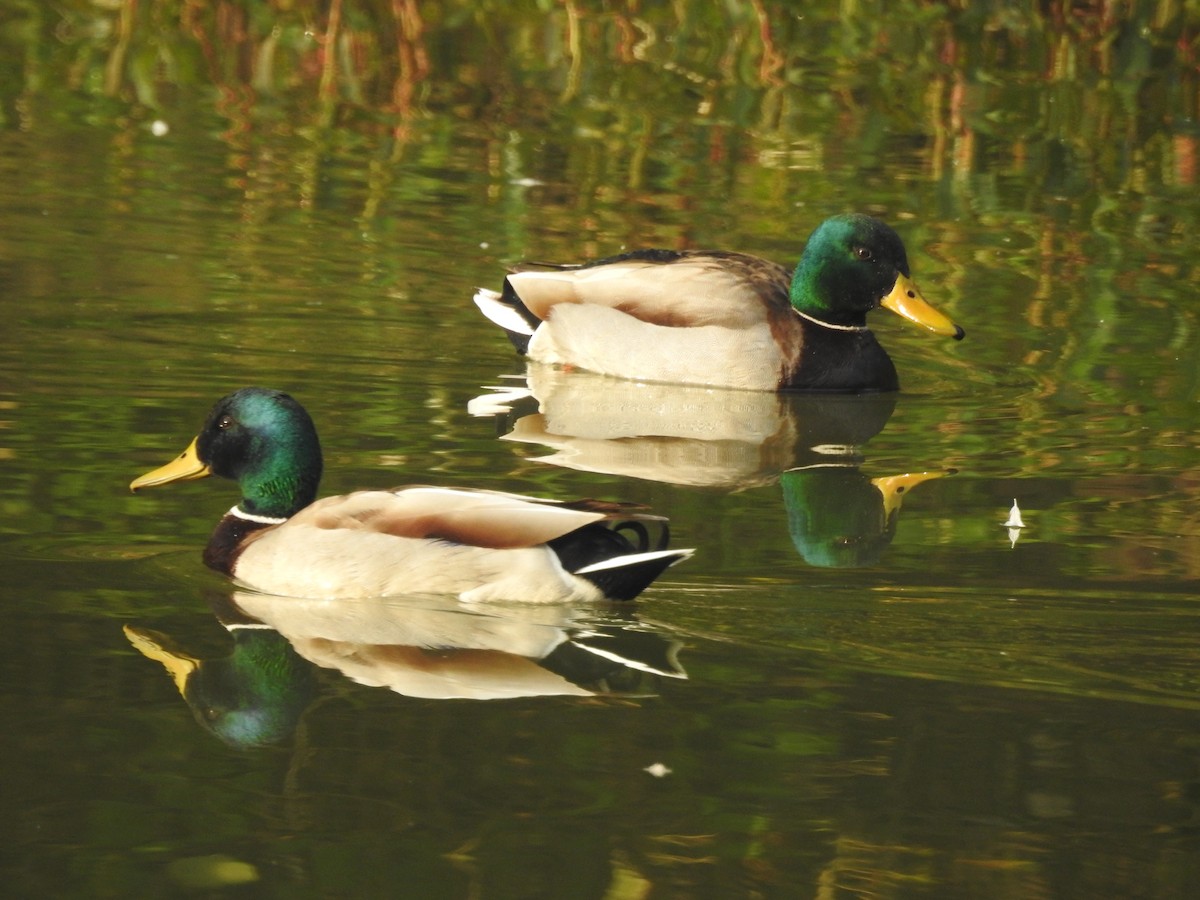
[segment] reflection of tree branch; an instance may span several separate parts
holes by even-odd
[[[118,26],[118,40],[107,62],[105,74],[105,93],[109,96],[114,96],[119,92],[123,78],[127,56],[133,33],[133,28],[137,5],[137,0],[124,0],[121,7]]]
[[[759,35],[762,46],[762,54],[759,65],[758,74],[761,86],[777,86],[783,83],[779,75],[784,63],[783,58],[775,48],[771,32],[770,18],[763,6],[761,0],[752,0],[752,5],[758,18],[759,26]]]
[[[341,19],[342,0],[332,0],[323,43],[323,53],[321,77],[319,87],[319,96],[324,101],[328,101],[331,97],[336,85],[336,66],[338,43]]]
[[[393,106],[403,121],[411,115],[416,87],[427,77],[430,67],[428,56],[423,43],[424,25],[415,0],[392,0],[392,12],[398,27],[396,44],[399,66],[392,92]],[[405,124],[397,128],[407,128]]]
[[[567,19],[567,50],[570,60],[570,65],[565,89],[561,96],[561,100],[566,101],[575,96],[578,91],[582,63],[580,37],[580,15],[575,3],[570,0],[563,0]]]

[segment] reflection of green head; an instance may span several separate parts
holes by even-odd
[[[803,559],[811,565],[821,567],[860,567],[875,564],[893,539],[902,498],[907,491],[922,481],[937,477],[942,473],[925,473],[869,479],[854,465],[818,465],[784,472],[781,478],[789,529],[793,542]]]
[[[310,703],[315,692],[315,682],[311,664],[299,657],[288,641],[275,631],[264,627],[233,627],[230,632],[234,641],[234,651],[227,657],[201,660],[176,650],[171,639],[159,633],[126,626],[125,635],[143,655],[162,663],[174,679],[177,687],[199,723],[230,746],[249,748],[282,741],[292,733],[300,716]]]

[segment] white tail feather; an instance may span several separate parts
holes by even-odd
[[[579,575],[636,565],[653,560],[673,557],[672,566],[690,557],[694,553],[694,549],[672,549],[668,550],[623,555],[610,558],[576,570],[574,574]]]
[[[534,331],[533,327],[512,307],[500,301],[501,295],[488,289],[479,288],[473,298],[474,302],[483,314],[491,321],[507,331],[524,335],[532,335]]]

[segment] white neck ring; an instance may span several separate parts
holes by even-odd
[[[834,324],[820,320],[812,316],[797,309],[793,308],[797,315],[806,320],[821,327],[839,331],[852,332],[865,332],[869,330],[866,325],[860,326]]]
[[[229,510],[228,514],[249,522],[267,525],[277,525],[286,522],[287,518],[277,517],[271,517],[256,515],[242,510],[236,505]]]

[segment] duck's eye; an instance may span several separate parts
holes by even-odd
[[[223,415],[219,420],[217,424],[218,428],[223,430],[230,427],[235,423],[231,416],[227,415]]]
[[[856,246],[853,251],[856,256],[856,258],[862,261],[870,261],[874,259],[874,255],[871,249],[863,246]]]

